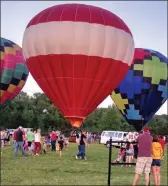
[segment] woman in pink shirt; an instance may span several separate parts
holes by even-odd
[[[50,135],[51,137],[51,149],[52,151],[56,151],[56,146],[55,148],[56,140],[57,135],[55,130],[53,130]]]

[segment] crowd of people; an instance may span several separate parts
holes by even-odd
[[[21,126],[14,130],[12,137],[12,141],[14,150],[14,156],[18,156],[18,151],[20,150],[23,156],[33,155],[35,156],[39,156],[39,155],[44,153],[45,154],[49,152],[50,151],[54,151],[59,152],[59,156],[61,159],[62,155],[62,151],[67,149],[69,144],[68,139],[65,138],[63,134],[57,134],[55,130],[49,132],[46,136],[42,137],[40,129],[35,130],[31,129],[28,131],[24,130]],[[88,144],[92,143],[96,143],[97,135],[93,133],[88,133],[84,130],[83,130],[78,133],[74,130],[73,135],[75,135],[77,147],[77,155],[74,157],[77,159],[87,159],[86,156],[86,147],[88,147]],[[11,142],[10,138],[9,131],[7,130],[1,130],[1,147],[3,148],[5,143],[6,144]]]
[[[135,175],[133,183],[133,185],[136,185],[138,182],[140,176],[144,171],[145,175],[145,181],[147,186],[149,183],[151,169],[152,167],[152,172],[154,180],[156,186],[160,186],[161,184],[160,173],[161,165],[161,161],[162,161],[164,157],[164,153],[165,141],[163,138],[156,135],[151,136],[150,133],[149,128],[145,127],[143,130],[143,134],[140,134],[137,139],[138,147],[138,153],[136,165],[135,170]]]
[[[144,127],[142,133],[137,135],[134,142],[133,140],[132,142],[127,141],[126,134],[124,140],[126,143],[121,144],[120,153],[119,151],[118,158],[113,162],[122,162],[129,163],[124,165],[127,166],[132,166],[128,164],[133,162],[133,160],[135,164],[136,162],[135,171],[135,175],[133,183],[133,185],[137,185],[139,178],[142,173],[145,173],[145,181],[147,186],[149,183],[151,169],[154,180],[156,186],[160,186],[161,184],[160,174],[161,170],[161,163],[164,159],[164,151],[166,142],[166,138],[164,136],[150,135],[150,131],[148,127]]]
[[[63,149],[67,149],[69,144],[68,139],[65,138],[63,134],[59,133],[61,134],[58,135],[55,130],[49,132],[46,136],[42,137],[40,129],[35,130],[31,129],[27,131],[25,129],[24,131],[21,126],[14,130],[12,137],[12,140],[10,140],[10,135],[9,130],[1,130],[0,132],[1,140],[1,146],[3,149],[4,145],[10,144],[10,141],[12,141],[14,150],[14,156],[17,156],[19,150],[21,151],[23,156],[34,155],[34,156],[38,156],[43,153],[45,154],[50,151],[54,151],[59,152],[60,158],[62,157],[62,153]],[[86,147],[91,143],[95,143],[97,138],[97,135],[93,133],[89,133],[84,130],[78,133],[75,131],[73,131],[73,135],[75,135],[77,146],[77,152],[76,159],[80,158],[81,159],[87,160],[85,150],[86,152]]]
[[[1,147],[4,147],[4,145],[10,145],[10,133],[8,129],[2,129],[4,130],[0,130],[0,139]]]
[[[119,152],[118,157],[114,162],[136,163],[135,170],[135,175],[133,185],[137,185],[139,178],[142,173],[145,173],[146,186],[149,184],[149,180],[151,169],[155,184],[157,186],[161,185],[160,180],[161,163],[164,159],[164,153],[165,145],[167,142],[167,138],[163,136],[159,136],[155,135],[151,136],[149,128],[144,127],[142,133],[135,135],[134,141],[129,141],[126,133],[124,136],[123,142],[127,142],[121,144],[120,152]],[[54,151],[59,152],[59,156],[61,159],[63,149],[67,149],[69,143],[67,138],[66,140],[61,132],[58,136],[55,130],[54,130],[42,138],[40,129],[27,131],[24,131],[22,127],[18,127],[13,134],[13,138],[14,156],[17,156],[19,148],[22,153],[22,155],[26,156],[30,155],[39,156],[40,152],[45,154],[50,151]],[[89,143],[94,143],[96,140],[96,135],[91,133],[87,133],[84,129],[80,132],[75,131],[73,134],[76,138],[77,148],[77,153],[75,157],[77,159],[87,160],[86,153],[86,149]],[[4,143],[9,144],[10,140],[9,134],[7,130],[1,130],[1,147],[4,147]],[[132,165],[125,164],[127,167]]]
[[[58,136],[57,134],[55,130],[54,130],[47,135],[43,137],[42,137],[40,129],[34,130],[32,129],[28,131],[24,131],[22,127],[21,126],[17,128],[13,133],[12,139],[14,151],[14,156],[16,156],[18,155],[18,151],[21,150],[22,154],[22,155],[26,156],[31,155],[38,156],[43,153],[45,154],[50,151],[54,151],[59,152],[59,156],[61,159],[63,149],[67,149],[68,145],[68,142],[61,133]],[[4,131],[1,131],[1,146],[3,149],[5,142],[5,136]],[[10,137],[9,136],[8,141],[10,141]]]

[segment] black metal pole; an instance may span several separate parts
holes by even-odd
[[[111,176],[111,161],[112,147],[112,138],[110,138],[110,142],[109,151],[109,156],[108,169],[108,186],[110,186]]]

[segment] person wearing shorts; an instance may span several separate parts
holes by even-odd
[[[129,141],[126,146],[126,163],[131,163],[131,159],[133,155],[133,151],[134,153],[133,148],[133,146]],[[129,165],[130,167],[132,166],[130,165]],[[127,164],[126,166],[128,166]]]
[[[46,136],[44,140],[46,143],[46,150],[49,151],[51,146],[51,142],[50,135],[49,135],[47,136]]]
[[[45,141],[43,141],[42,150],[42,151],[45,155],[47,151],[47,142]]]
[[[64,147],[64,140],[62,136],[61,136],[59,140],[58,139],[59,149],[59,158],[63,157],[62,156],[62,151]]]
[[[153,137],[152,148],[152,159],[153,157],[152,166],[152,171],[155,184],[155,185],[159,185],[157,186],[161,185],[160,172],[161,164],[161,160],[163,153],[163,149],[161,144],[160,144],[158,136],[154,135]]]
[[[34,134],[32,128],[31,130],[27,132],[28,148],[29,153],[31,153],[31,145],[34,140]]]
[[[150,134],[149,128],[145,127],[144,129],[143,127],[143,133],[139,135],[137,139],[138,147],[138,156],[135,169],[135,177],[134,175],[133,185],[137,185],[139,178],[142,173],[145,173],[145,181],[147,186],[149,183],[149,175],[151,170],[152,158],[152,141],[153,139],[151,135]]]

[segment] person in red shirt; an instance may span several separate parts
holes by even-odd
[[[137,185],[139,179],[141,174],[144,173],[145,173],[145,181],[147,186],[149,183],[149,175],[151,170],[152,160],[152,144],[153,138],[150,134],[150,131],[148,127],[144,127],[143,130],[143,134],[140,134],[137,139],[138,147],[138,155],[135,170],[135,174],[133,184],[134,186]]]
[[[55,148],[56,143],[56,139],[57,135],[55,130],[52,131],[50,137],[51,135],[51,149],[52,151],[56,151],[56,146]]]
[[[13,133],[13,141],[17,140],[16,139],[16,134],[17,128]]]
[[[161,145],[163,150],[163,154],[162,159],[164,159],[164,154],[165,142],[163,136],[160,136],[159,141],[159,142]]]
[[[13,147],[15,150],[16,144],[16,133],[18,129],[19,128],[15,129],[15,131],[13,133]]]

